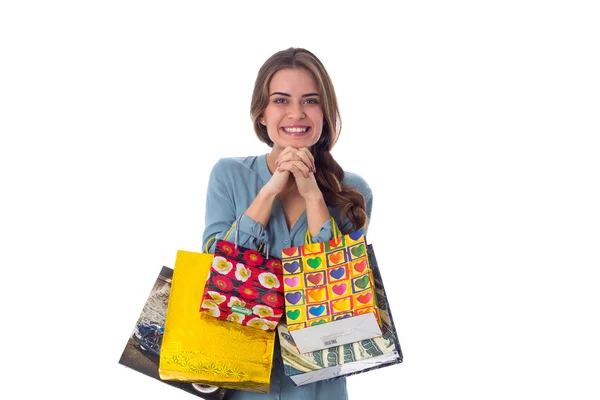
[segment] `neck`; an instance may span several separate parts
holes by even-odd
[[[274,174],[276,169],[275,162],[277,158],[281,152],[281,150],[277,151],[274,149],[266,156],[266,160],[268,168],[271,174]]]

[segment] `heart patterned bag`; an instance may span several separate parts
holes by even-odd
[[[298,386],[321,381],[333,380],[401,363],[403,358],[397,331],[395,326],[381,275],[373,249],[370,243],[367,247],[369,262],[374,277],[376,300],[382,325],[382,336],[307,353],[300,353],[285,324],[278,324],[278,330],[285,375],[289,376]]]
[[[342,236],[333,220],[334,239],[324,243],[313,243],[308,230],[305,245],[287,248],[282,251],[283,281],[287,327],[301,353],[308,352],[371,338],[381,335],[379,312],[375,301],[374,282],[367,255],[367,245],[364,233],[360,230]]]

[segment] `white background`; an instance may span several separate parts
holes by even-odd
[[[119,365],[118,360],[162,264],[172,267],[177,249],[200,251],[209,168],[221,157],[263,154],[269,149],[254,137],[249,116],[250,95],[259,66],[274,52],[292,46],[308,48],[323,61],[334,81],[341,109],[344,130],[333,154],[344,168],[364,176],[375,194],[370,234],[384,276],[405,359],[403,364],[348,378],[350,399],[600,399],[599,258],[600,15],[593,1],[423,1],[402,3],[314,1],[173,2],[107,1],[3,2],[0,8],[0,241],[2,273],[2,387],[11,397],[192,399],[188,394]]]

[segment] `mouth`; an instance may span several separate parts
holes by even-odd
[[[287,136],[303,136],[309,133],[309,132],[311,128],[307,126],[289,126],[280,128]]]

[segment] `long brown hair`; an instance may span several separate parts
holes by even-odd
[[[263,64],[258,73],[253,92],[251,106],[251,116],[255,132],[261,141],[272,147],[273,143],[268,135],[266,127],[259,122],[268,104],[269,98],[269,87],[271,79],[278,70],[289,68],[301,68],[309,72],[315,80],[319,89],[324,117],[322,133],[316,144],[312,146],[311,151],[315,159],[316,172],[316,180],[327,204],[341,208],[342,218],[347,217],[352,223],[354,230],[361,229],[367,225],[368,219],[366,212],[366,204],[364,196],[352,186],[340,184],[344,177],[344,171],[339,164],[335,161],[330,152],[337,141],[341,131],[341,120],[335,90],[329,75],[320,60],[308,50],[300,48],[290,48],[278,52],[273,55]]]

